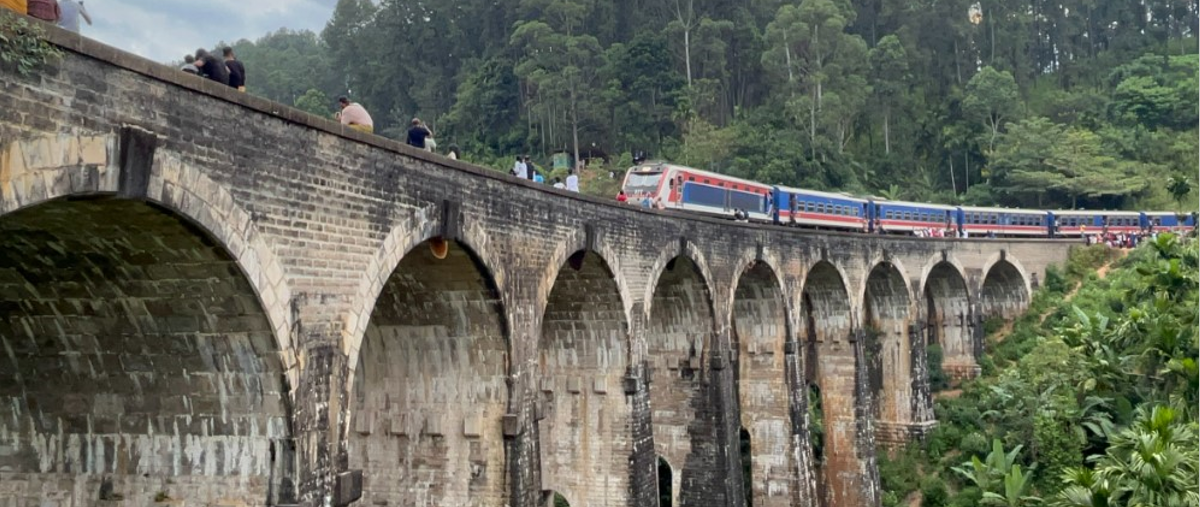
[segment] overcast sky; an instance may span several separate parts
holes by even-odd
[[[82,25],[82,34],[124,50],[161,62],[181,60],[184,54],[193,52],[200,47],[210,47],[219,41],[232,42],[243,38],[252,40],[283,27],[294,30],[306,29],[319,32],[330,18],[337,0],[83,0],[94,22],[93,26]]]

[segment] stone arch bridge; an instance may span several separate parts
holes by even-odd
[[[1020,311],[1048,265],[1065,260],[1068,244],[1050,241],[913,239],[808,232],[645,210],[558,191],[422,152],[209,83],[58,30],[47,29],[66,55],[31,77],[0,70],[0,476],[0,505],[343,505],[359,497],[358,505],[536,506],[559,494],[574,506],[743,505],[750,493],[755,505],[854,506],[879,504],[874,445],[918,437],[934,425],[928,386],[927,347],[936,342],[952,375],[971,376],[982,348],[981,320]]]

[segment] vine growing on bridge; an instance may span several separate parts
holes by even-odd
[[[39,67],[61,58],[62,52],[55,46],[43,39],[45,32],[40,23],[23,16],[16,15],[6,10],[0,10],[0,66],[16,70],[20,76],[31,76]]]

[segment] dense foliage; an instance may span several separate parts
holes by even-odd
[[[340,0],[323,33],[281,31],[234,46],[251,71],[250,91],[325,116],[337,95],[349,94],[373,112],[377,133],[399,138],[411,117],[420,116],[432,126],[440,146],[460,145],[469,160],[499,167],[527,151],[543,163],[552,152],[564,151],[581,158],[606,157],[611,165],[635,152],[767,182],[919,200],[1052,207],[1196,209],[1192,183],[1175,202],[1164,186],[1168,176],[1194,182],[1197,150],[1197,3],[1193,0],[1028,0],[1022,1],[976,0],[763,0],[523,0],[508,2],[473,0]]]
[[[1031,308],[997,344],[994,336],[982,365],[986,374],[963,387],[960,397],[939,399],[935,407],[940,425],[925,442],[882,459],[881,472],[887,505],[897,505],[918,489],[926,506],[1047,505],[1069,507],[1144,506],[1198,505],[1198,379],[1198,249],[1196,240],[1164,234],[1138,248],[1100,279],[1095,268],[1110,261],[1113,251],[1101,245],[1075,252],[1066,272],[1053,271],[1031,304]]]

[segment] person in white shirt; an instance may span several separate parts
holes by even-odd
[[[519,178],[524,179],[528,179],[527,170],[527,166],[521,156],[517,156],[516,159],[513,170],[513,175]]]
[[[554,181],[553,186],[556,189],[566,189],[566,185],[558,178],[557,177],[552,181]]]
[[[566,189],[573,192],[580,192],[579,183],[579,178],[573,171],[569,173],[566,179]]]

